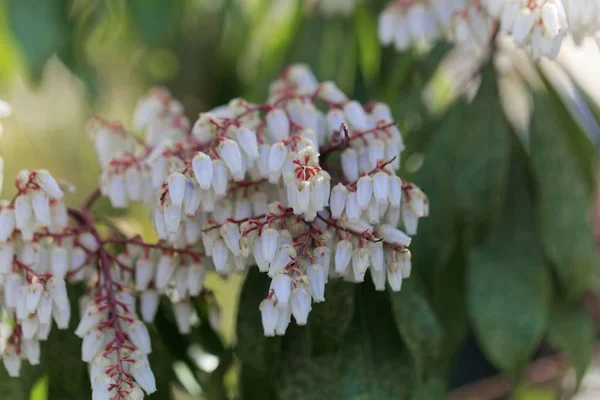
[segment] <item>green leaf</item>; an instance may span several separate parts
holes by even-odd
[[[341,364],[339,353],[335,352],[330,352],[316,357],[312,359],[303,358],[294,363],[287,365],[283,368],[281,377],[277,384],[277,400],[342,400],[339,382],[339,372]]]
[[[558,301],[553,307],[550,316],[550,321],[548,331],[548,340],[551,345],[566,352],[575,369],[579,384],[585,372],[591,361],[594,353],[595,329],[594,322],[583,306],[580,302],[570,303],[563,301]]]
[[[148,356],[152,370],[156,380],[157,391],[148,397],[154,400],[173,400],[173,394],[170,386],[175,380],[175,374],[173,369],[174,357],[155,329],[149,329],[151,338],[152,348],[153,351]]]
[[[359,48],[359,61],[362,73],[365,79],[368,83],[372,82],[377,76],[379,71],[381,56],[381,46],[377,38],[377,19],[365,5],[362,4],[357,6],[357,11],[355,9],[353,21]]]
[[[442,357],[444,363],[440,365],[440,370],[449,367],[449,363],[462,344],[467,333],[468,323],[465,294],[466,290],[466,257],[463,244],[459,242],[453,250],[447,262],[437,269],[433,285],[432,296],[432,306],[443,328],[444,336],[444,345]]]
[[[345,335],[351,323],[354,312],[354,301],[356,285],[340,280],[331,280],[326,284],[325,302],[313,304],[309,320],[309,325],[311,332],[311,339],[314,353],[320,353],[332,350],[338,347]]]
[[[574,108],[584,108],[587,106],[596,118],[596,123],[600,123],[600,115],[597,104],[588,96],[586,92],[575,83],[571,77],[571,80],[575,87],[575,92],[576,100],[571,100],[570,104],[563,99],[547,78],[543,75],[548,94],[546,107],[551,107],[551,111],[558,121],[567,141],[569,147],[575,159],[581,177],[587,189],[588,196],[593,197],[596,185],[597,150],[589,135],[596,132],[585,133],[583,121],[578,121],[574,113]],[[575,103],[577,100],[584,104]]]
[[[489,239],[483,244],[472,249],[469,258],[470,263],[467,273],[467,303],[475,333],[484,352],[492,363],[516,379],[536,348],[546,327],[549,311],[551,291],[551,281],[535,228],[534,213],[530,183],[528,179],[529,174],[523,152],[515,150],[511,170],[508,195],[505,201],[504,210]]]
[[[404,399],[409,397],[413,388],[414,378],[412,361],[395,326],[388,295],[382,292],[375,292],[373,285],[365,283],[357,286],[357,298],[355,304],[355,317],[341,350],[341,367],[339,384],[343,400],[357,400]]]
[[[29,0],[6,0],[6,9],[13,34],[20,45],[27,66],[34,79],[38,80],[47,61],[54,54],[61,55],[68,51],[71,44],[70,32],[72,28],[68,20],[68,2],[64,0],[47,0],[43,1]]]
[[[421,187],[430,198],[430,216],[420,223],[419,232],[412,245],[412,250],[415,255],[415,270],[422,278],[427,286],[431,287],[435,270],[445,265],[455,247],[461,227],[467,235],[466,242],[484,239],[486,232],[497,217],[505,191],[510,153],[510,132],[500,104],[495,72],[491,63],[483,69],[481,86],[474,100],[469,104],[461,100],[455,104],[444,119],[440,128],[425,148],[423,165],[414,178],[417,185]]]
[[[172,31],[181,4],[180,0],[129,0],[128,2],[133,22],[137,30],[144,45],[150,48],[160,47],[164,45]]]
[[[252,366],[242,362],[240,376],[240,392],[242,400],[253,400],[257,399],[266,400],[278,400],[275,394],[273,386],[273,380],[260,373]]]
[[[443,381],[439,378],[434,378],[429,379],[425,384],[419,386],[412,397],[412,400],[438,400],[444,398],[445,392],[445,386]]]
[[[442,341],[442,329],[434,312],[418,286],[417,277],[413,277],[404,281],[401,292],[394,292],[388,290],[390,297],[392,311],[394,320],[399,331],[415,362],[417,373],[419,377],[435,364],[440,356]]]
[[[78,300],[84,292],[81,286],[67,287],[72,311],[68,330],[59,330],[55,326],[52,330],[47,342],[42,344],[42,364],[46,369],[48,377],[48,398],[66,400],[87,400],[91,398],[91,388],[86,364],[81,359],[81,340],[73,333],[79,323],[78,309]]]
[[[591,276],[599,270],[593,235],[590,226],[590,205],[587,193],[586,179],[582,175],[577,161],[578,155],[571,152],[568,136],[574,132],[562,129],[561,124],[553,110],[553,103],[547,95],[535,93],[535,110],[532,117],[531,132],[531,159],[539,198],[537,208],[544,249],[547,256],[551,261],[560,281],[568,296],[573,299],[581,295],[587,286]]]
[[[10,377],[3,365],[0,365],[0,391],[3,399],[14,400],[29,400],[30,396],[30,391],[43,373],[43,369],[39,366],[31,366],[25,359],[22,362],[19,378],[14,378]]]
[[[466,223],[467,233],[476,237],[468,237],[469,242],[478,236],[481,238],[500,213],[505,192],[510,160],[510,132],[508,124],[504,116],[497,84],[497,78],[491,60],[482,72],[482,82],[477,95],[469,106],[463,122],[463,127],[454,132],[454,151],[450,148],[445,151],[453,151],[454,156],[452,185],[456,193],[458,212]]]
[[[265,337],[261,320],[261,314],[259,308],[261,302],[268,294],[270,279],[266,274],[260,272],[257,268],[254,267],[249,270],[240,295],[238,310],[236,334],[237,336],[236,355],[243,361],[247,368],[254,367],[257,373],[266,375],[277,367],[277,363],[281,350],[281,337]]]

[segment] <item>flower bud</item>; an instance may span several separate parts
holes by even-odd
[[[276,308],[278,313],[277,317],[276,334],[279,335],[284,335],[291,320],[291,307],[287,304],[278,303]]]
[[[290,277],[286,272],[281,271],[276,274],[271,283],[271,288],[274,292],[278,302],[281,304],[287,304],[290,299],[292,281]]]
[[[85,334],[83,338],[82,344],[81,357],[84,362],[91,362],[92,360],[104,346],[105,335],[102,330],[97,329],[93,329]]]
[[[198,152],[195,156],[192,161],[192,168],[196,179],[200,187],[205,190],[210,189],[213,177],[213,165],[212,161],[209,156],[202,152]]]
[[[351,242],[346,240],[341,240],[336,244],[335,259],[335,272],[339,274],[344,273],[350,262],[352,258],[353,247]]]
[[[241,237],[238,225],[231,222],[223,224],[220,230],[220,233],[227,247],[235,257],[241,255],[240,244],[240,239]]]
[[[297,255],[295,248],[291,245],[282,245],[276,253],[271,263],[269,268],[268,275],[272,278],[274,278],[278,272],[284,269]]]
[[[165,290],[172,277],[175,270],[175,261],[172,256],[167,255],[163,255],[159,260],[156,268],[155,281],[155,286],[158,291],[161,292]]]
[[[188,282],[187,280],[189,294],[193,297],[197,296],[201,293],[203,286],[205,276],[206,272],[204,267],[200,264],[194,263],[190,265],[188,273]]]
[[[361,216],[361,210],[358,203],[358,197],[356,192],[349,192],[346,199],[346,214],[349,220],[359,220]]]
[[[373,194],[372,182],[372,178],[369,176],[363,176],[358,180],[357,185],[357,201],[358,205],[361,210],[365,210],[369,203]]]
[[[173,205],[180,206],[184,203],[183,202],[186,190],[186,186],[187,180],[183,174],[179,173],[172,173],[167,180],[168,190],[171,201]]]
[[[178,232],[179,227],[181,220],[182,209],[181,205],[169,204],[164,206],[164,219],[166,228],[169,233],[173,234]]]
[[[152,350],[151,349],[151,345],[150,336],[148,331],[145,325],[141,321],[137,320],[129,324],[127,333],[133,345],[140,351],[145,354],[149,354]]]
[[[237,138],[240,146],[243,152],[247,155],[250,160],[256,160],[259,156],[257,137],[255,132],[246,127],[241,127],[238,132]]]
[[[156,291],[152,290],[147,290],[142,293],[140,297],[141,311],[142,318],[144,322],[151,323],[153,322],[158,308],[159,302],[159,296]]]
[[[279,108],[275,108],[266,113],[266,120],[268,131],[272,141],[277,142],[284,140],[289,138],[290,134],[290,125],[289,120],[285,111]]]
[[[92,303],[93,304],[88,305],[75,331],[76,335],[82,338],[91,330],[93,329],[104,319],[105,313],[99,310],[96,304]]]
[[[62,247],[58,246],[54,246],[50,252],[50,268],[51,272],[54,276],[59,278],[64,279],[68,271],[70,265],[69,262],[69,255],[66,249]]]
[[[212,186],[216,195],[219,196],[223,196],[227,193],[228,177],[227,168],[225,163],[221,160],[213,160],[213,171]]]
[[[277,325],[278,317],[278,311],[274,304],[273,300],[268,298],[262,301],[259,307],[261,314],[262,323],[265,336],[270,337],[275,336],[275,330]]]
[[[224,162],[229,170],[236,181],[242,180],[244,173],[243,169],[242,156],[238,144],[234,141],[230,139],[223,140],[219,149],[219,154],[221,158]]]
[[[385,291],[386,275],[386,271],[385,269],[379,270],[375,270],[376,269],[371,269],[371,277],[376,291]]]
[[[0,242],[6,242],[11,236],[15,228],[15,212],[8,208],[3,208],[0,212]]]
[[[369,247],[370,247],[371,261],[372,270],[379,271],[384,271],[385,266],[384,251],[382,242],[370,242]]]
[[[341,154],[341,161],[342,171],[345,178],[349,181],[353,182],[359,180],[359,167],[358,154],[355,149],[351,148],[346,148]]]
[[[380,225],[376,230],[376,235],[381,238],[388,243],[395,244],[403,246],[409,246],[411,242],[411,238],[403,232],[391,226],[387,225]]]
[[[214,241],[212,249],[212,258],[216,271],[220,273],[225,271],[229,256],[229,251],[225,243],[222,239],[218,239]]]
[[[402,180],[396,176],[392,176],[390,179],[389,191],[389,195],[388,199],[392,207],[399,207],[402,197]]]
[[[362,131],[367,129],[367,116],[364,109],[358,102],[354,101],[349,101],[343,106],[344,114],[349,123],[353,129],[358,131]]]
[[[35,282],[23,287],[26,288],[26,308],[29,313],[34,313],[36,310],[41,298],[44,289],[40,282]]]
[[[279,233],[273,228],[267,228],[263,230],[261,237],[262,252],[262,256],[265,261],[271,262],[277,250],[278,245]]]
[[[22,345],[24,354],[27,359],[31,365],[40,365],[40,345],[39,340],[35,339],[31,340],[24,340]]]
[[[348,190],[346,188],[343,184],[337,184],[331,192],[330,205],[331,212],[332,218],[337,219],[341,218],[343,212],[346,204],[346,198],[348,194]]]
[[[107,194],[111,203],[114,208],[123,208],[127,207],[128,203],[127,194],[125,186],[125,181],[120,175],[116,175],[111,178],[109,185]]]
[[[125,184],[128,198],[133,201],[138,201],[142,200],[142,178],[140,173],[137,168],[131,167],[126,170],[124,178],[125,178]]]
[[[135,270],[135,287],[137,291],[142,291],[147,289],[154,275],[153,264],[151,260],[145,257],[137,259]]]
[[[311,293],[312,297],[315,302],[321,302],[325,301],[324,295],[326,278],[325,274],[326,270],[325,268],[318,264],[313,264],[309,266],[308,265],[306,273],[310,280],[310,285]]]
[[[388,265],[387,272],[387,279],[389,284],[392,291],[396,292],[400,291],[402,283],[402,275],[400,266],[397,262],[393,262]]]
[[[2,354],[2,358],[4,366],[8,373],[10,377],[19,377],[20,373],[21,363],[21,357],[17,353],[17,348],[12,344],[7,345]]]
[[[155,378],[150,368],[149,362],[145,359],[141,360],[138,360],[132,364],[130,372],[133,376],[135,380],[138,384],[148,395],[156,392],[156,383]]]
[[[274,176],[279,177],[282,169],[286,160],[288,152],[287,147],[282,142],[278,142],[273,144],[270,150],[268,162],[269,174],[270,176]],[[274,183],[277,181],[273,182],[270,178],[270,183]]]
[[[28,317],[22,320],[21,323],[22,331],[22,335],[24,339],[29,340],[33,339],[37,332],[38,327],[39,323],[38,319],[36,315],[33,314]]]
[[[44,192],[40,191],[36,191],[31,195],[32,208],[36,219],[38,223],[42,226],[49,226],[51,222],[50,217],[50,206],[49,199]]]
[[[189,301],[180,301],[174,305],[174,311],[176,323],[179,333],[184,334],[189,334],[191,331],[191,317],[193,313],[193,307]]]
[[[12,243],[5,243],[0,245],[0,276],[6,274],[10,273],[12,271],[12,267],[14,256],[14,247]]]
[[[311,296],[307,290],[303,288],[294,288],[291,297],[291,310],[294,317],[298,325],[306,325],[309,313],[311,309]]]
[[[53,199],[60,200],[64,195],[57,182],[51,175],[48,171],[44,170],[37,170],[36,173],[37,182],[45,193]]]
[[[379,204],[383,204],[387,202],[390,190],[390,177],[384,172],[377,172],[373,177],[373,193],[375,198]]]

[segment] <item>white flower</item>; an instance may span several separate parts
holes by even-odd
[[[159,296],[157,292],[152,290],[145,290],[141,295],[140,299],[141,309],[141,313],[143,321],[149,323],[153,322],[158,308],[159,302]]]
[[[306,325],[309,313],[311,309],[311,295],[306,289],[302,288],[296,288],[292,290],[291,301],[291,310],[294,317],[298,325]]]
[[[290,134],[290,124],[289,120],[285,111],[279,108],[274,108],[266,114],[266,121],[268,130],[270,137],[273,142],[278,142],[289,138]]]
[[[151,348],[150,336],[146,327],[141,321],[136,320],[128,325],[127,330],[129,338],[135,347],[144,354],[148,354],[152,351]]]
[[[213,177],[213,166],[212,161],[209,156],[202,152],[198,152],[194,157],[192,161],[192,166],[195,177],[199,185],[202,189],[206,190],[210,188]]]
[[[262,322],[263,327],[265,336],[275,336],[275,330],[277,325],[278,317],[278,311],[272,299],[266,299],[261,302],[260,307]]]
[[[191,331],[191,317],[193,313],[193,307],[189,301],[182,301],[174,304],[174,310],[175,318],[178,329],[181,334],[189,334]]]
[[[286,272],[280,271],[274,277],[271,284],[271,288],[274,292],[278,302],[282,304],[287,304],[290,298],[292,285],[292,281],[290,277]]]
[[[352,254],[353,248],[352,243],[346,240],[340,240],[337,244],[335,254],[335,272],[339,274],[343,274],[350,262],[352,258]]]
[[[104,341],[105,337],[104,332],[98,329],[93,330],[89,331],[83,336],[82,347],[81,354],[82,352],[82,360],[86,362],[91,362],[92,360],[104,346]]]

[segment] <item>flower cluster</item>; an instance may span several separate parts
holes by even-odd
[[[578,43],[586,36],[595,37],[600,42],[600,1],[596,0],[435,0],[394,0],[381,14],[379,20],[379,37],[382,44],[387,45],[393,44],[399,51],[403,51],[420,41],[432,42],[444,37],[460,45],[475,44],[484,47],[488,45],[494,31],[498,29],[503,33],[511,36],[517,46],[528,49],[534,59],[538,59],[542,57],[555,58],[559,51],[564,37],[570,33]]]
[[[266,104],[253,104],[240,99],[201,115],[192,126],[184,115],[182,106],[163,89],[155,89],[137,104],[133,128],[146,134],[142,136],[126,131],[121,125],[94,118],[90,126],[102,171],[98,189],[88,197],[81,209],[68,208],[62,203],[63,189],[46,170],[22,171],[17,178],[17,197],[0,205],[0,280],[5,312],[15,320],[14,329],[3,350],[3,362],[11,375],[18,375],[22,357],[39,364],[39,342],[48,336],[52,317],[60,329],[69,326],[70,308],[65,282],[85,282],[86,294],[79,300],[80,320],[74,333],[82,339],[82,360],[88,363],[93,399],[139,399],[157,389],[148,359],[151,350],[150,335],[144,323],[153,322],[162,295],[171,301],[178,330],[184,334],[191,333],[195,313],[192,298],[211,294],[203,288],[205,274],[214,271],[223,276],[243,272],[255,265],[273,280],[260,307],[265,336],[283,335],[293,316],[297,324],[306,325],[312,303],[325,301],[325,285],[331,278],[363,283],[368,269],[376,289],[398,291],[411,270],[409,246],[420,218],[428,215],[428,200],[420,189],[396,176],[404,144],[387,105],[378,102],[363,105],[351,100],[331,82],[319,83],[306,66],[296,65],[286,69],[271,86]],[[134,201],[148,205],[160,240],[156,243],[145,243],[140,236],[101,236],[89,209],[99,195],[105,195],[115,208],[124,208]]]
[[[61,202],[63,192],[54,178],[45,170],[19,172],[16,184],[19,194],[11,201],[1,201],[0,206],[0,290],[3,294],[1,303],[6,314],[14,318],[14,327],[10,336],[2,351],[3,362],[10,376],[18,376],[22,359],[27,359],[32,366],[40,363],[40,342],[47,339],[52,327],[53,319],[59,329],[64,329],[68,327],[71,312],[66,290],[65,278],[70,268],[68,253],[72,247],[72,233],[67,227],[68,220],[66,206]]]
[[[369,267],[377,290],[385,290],[386,280],[392,289],[400,290],[402,280],[410,275],[410,236],[396,228],[401,220],[408,234],[416,234],[418,219],[428,214],[427,198],[417,187],[398,178],[395,173],[404,147],[401,135],[386,104],[374,103],[364,106],[350,99],[331,82],[319,83],[307,67],[297,64],[289,68],[271,85],[268,101],[263,104],[253,104],[240,99],[201,115],[185,135],[180,129],[188,125],[180,105],[163,90],[156,90],[139,102],[134,115],[135,127],[146,132],[146,140],[134,149],[135,140],[118,125],[96,120],[96,146],[101,160],[105,160],[100,186],[115,207],[125,207],[132,201],[141,201],[150,206],[161,243],[137,258],[123,262],[135,269],[135,287],[150,304],[155,304],[157,295],[172,287],[167,293],[175,302],[177,321],[182,332],[189,332],[190,297],[200,294],[205,273],[213,270],[223,276],[242,271],[255,264],[272,278],[272,287],[261,307],[266,335],[283,334],[293,314],[298,324],[306,324],[311,302],[323,301],[326,281],[331,278],[341,278],[354,282],[362,282]],[[156,141],[155,127],[166,130],[163,140]],[[151,321],[153,313],[148,304],[148,311],[141,310],[145,320]],[[332,153],[339,153],[340,166],[333,165]],[[135,241],[128,241],[128,249],[136,246]]]

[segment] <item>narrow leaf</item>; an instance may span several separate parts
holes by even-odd
[[[522,151],[517,157],[516,152],[512,163],[508,195],[504,209],[499,221],[487,242],[472,249],[469,259],[470,265],[467,274],[467,296],[468,308],[476,335],[481,346],[491,362],[517,379],[522,369],[533,353],[545,329],[548,317],[551,291],[551,284],[549,272],[546,267],[535,227],[531,190],[528,180],[528,171]]]
[[[417,373],[419,377],[436,363],[440,355],[442,340],[442,329],[435,314],[418,286],[417,278],[413,277],[405,281],[400,292],[389,291],[393,316],[396,325],[415,362]]]
[[[580,173],[577,157],[570,149],[568,136],[573,134],[562,129],[561,124],[554,112],[552,103],[546,95],[538,92],[535,96],[535,110],[532,118],[531,133],[531,159],[539,198],[537,208],[545,253],[551,261],[561,283],[569,297],[577,298],[587,286],[591,276],[598,271],[598,263],[589,219],[590,207],[585,180]]]
[[[592,359],[594,352],[595,330],[594,322],[581,303],[568,303],[560,300],[558,304],[554,304],[550,317],[550,321],[548,331],[548,339],[551,345],[566,352],[576,372],[579,383]]]
[[[256,268],[251,268],[248,273],[241,292],[239,303],[237,321],[237,344],[236,348],[237,356],[246,364],[247,368],[254,367],[258,373],[265,374],[276,368],[281,350],[281,337],[265,337],[262,325],[259,307],[262,300],[267,296],[269,288],[270,280],[267,275],[262,273]]]
[[[351,323],[354,312],[354,301],[356,285],[340,280],[331,280],[326,284],[325,302],[313,304],[309,319],[309,325],[311,332],[311,340],[315,354],[335,349],[342,341]]]

